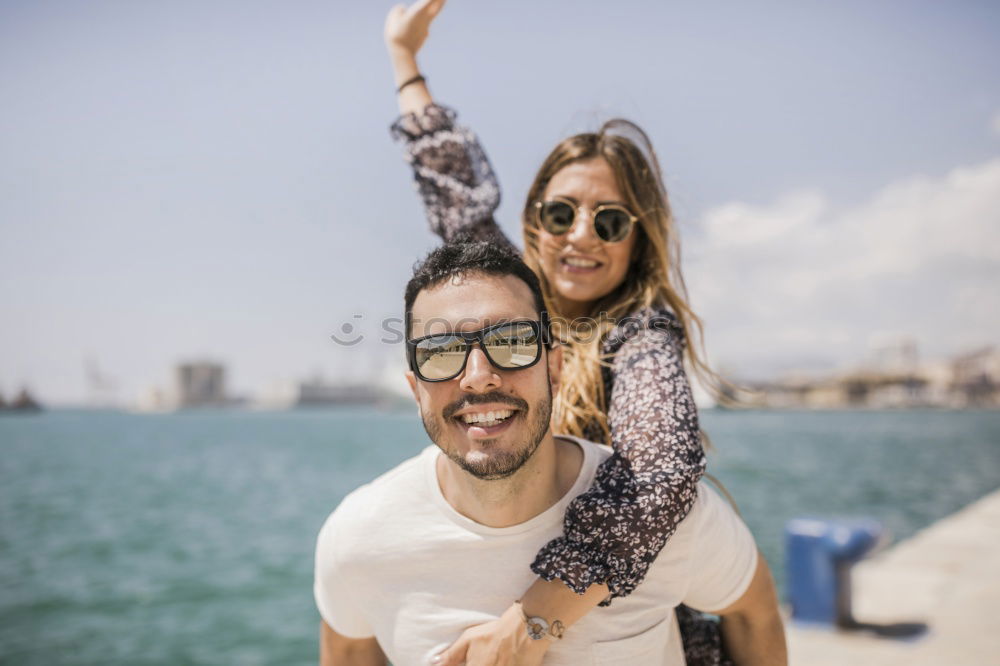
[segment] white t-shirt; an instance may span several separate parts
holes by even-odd
[[[585,455],[578,480],[559,502],[527,522],[504,528],[491,528],[475,522],[455,511],[442,495],[436,475],[436,445],[348,495],[322,526],[317,542],[314,589],[317,606],[325,622],[338,633],[351,638],[374,637],[395,666],[423,665],[454,641],[468,626],[495,619],[536,579],[529,567],[540,547],[560,534],[568,501],[591,486],[597,466],[611,454],[607,447],[576,439]],[[721,610],[741,597],[751,581],[757,564],[757,550],[750,532],[725,501],[705,484],[699,484],[698,498],[633,594],[595,609],[571,627],[547,652],[545,664],[581,666],[603,664],[683,665],[685,659],[673,608],[681,603],[706,611]]]

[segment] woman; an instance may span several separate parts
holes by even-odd
[[[565,517],[564,535],[543,547],[531,567],[540,578],[527,590],[511,590],[512,606],[496,621],[470,629],[442,656],[441,663],[539,663],[550,641],[529,639],[524,615],[562,623],[570,632],[574,622],[597,606],[632,592],[692,504],[705,463],[696,409],[684,370],[685,360],[714,387],[714,377],[688,340],[701,332],[700,322],[686,303],[676,235],[657,161],[646,136],[633,124],[614,120],[595,134],[581,134],[561,142],[546,159],[529,190],[523,215],[526,262],[539,274],[549,309],[568,338],[562,381],[553,419],[553,430],[611,444],[615,453],[601,468],[592,488],[572,502]],[[385,39],[393,65],[402,116],[392,128],[414,170],[433,230],[446,241],[472,237],[509,243],[491,216],[499,203],[499,189],[484,153],[472,133],[454,123],[454,113],[434,103],[414,59],[445,0],[420,0],[410,7],[396,6],[386,18]],[[679,613],[688,663],[719,663],[721,647],[717,631],[709,634],[691,611]]]

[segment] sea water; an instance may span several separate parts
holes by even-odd
[[[271,412],[226,411],[144,415],[110,412],[66,411],[0,418],[0,664],[316,664],[318,617],[311,597],[313,540],[324,519],[346,493],[420,450],[429,442],[414,411],[342,410]],[[731,491],[782,585],[782,530],[787,519],[801,515],[875,517],[901,539],[1000,486],[1000,413],[928,411],[873,412],[704,411],[701,419],[714,444],[709,468]]]

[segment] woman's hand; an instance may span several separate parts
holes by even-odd
[[[460,666],[464,664],[468,666],[539,666],[551,642],[547,639],[535,640],[529,638],[520,610],[512,604],[499,619],[466,629],[456,641],[443,652],[439,654],[434,662],[438,666]]]
[[[431,22],[444,6],[446,0],[419,0],[408,7],[401,4],[394,6],[387,15],[384,28],[384,38],[386,46],[391,53],[404,53],[410,56],[415,56],[424,43],[428,35]]]
[[[411,81],[421,73],[416,61],[416,55],[428,36],[430,23],[443,7],[446,0],[419,0],[408,7],[402,4],[394,6],[387,15],[384,30],[384,38],[390,57],[396,86],[400,87],[409,82],[404,89],[399,91],[398,100],[401,114],[418,113],[434,102],[424,80]]]

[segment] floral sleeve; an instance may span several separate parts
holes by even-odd
[[[417,188],[423,201],[431,229],[447,243],[459,240],[490,240],[512,245],[495,221],[493,215],[500,202],[500,187],[485,153],[472,130],[455,123],[455,111],[433,103],[418,114],[405,114],[390,127],[393,138],[403,146],[405,159],[412,166]]]
[[[611,333],[604,350],[614,355],[610,371],[609,423],[614,453],[600,467],[593,486],[570,503],[564,520],[564,535],[550,542],[540,551],[531,569],[546,580],[558,578],[581,594],[592,583],[607,583],[613,597],[629,595],[643,579],[656,556],[690,509],[696,497],[696,485],[707,465],[701,442],[696,406],[682,365],[683,331],[671,313],[645,311],[620,323]]]

